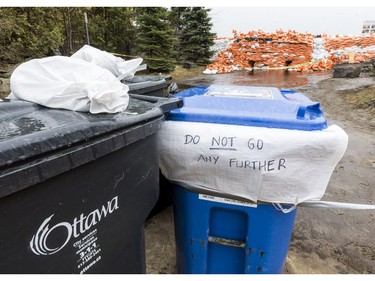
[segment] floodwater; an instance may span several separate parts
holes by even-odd
[[[257,70],[253,71],[240,71],[224,74],[207,75],[203,74],[194,78],[185,79],[178,82],[178,87],[182,89],[194,86],[224,85],[258,86],[263,86],[276,87],[280,89],[288,89],[303,86],[308,86],[316,83],[322,80],[332,78],[332,72],[328,71],[308,73],[303,73],[294,71],[280,70]]]

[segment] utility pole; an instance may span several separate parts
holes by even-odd
[[[85,22],[86,30],[87,44],[90,45],[89,35],[88,24],[88,19],[87,14],[85,11],[84,13]]]

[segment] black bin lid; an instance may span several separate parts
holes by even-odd
[[[139,94],[141,95],[156,91],[163,89],[167,87],[167,83],[165,78],[162,76],[132,76],[134,77],[130,77],[122,79],[121,82],[127,85],[128,85],[130,93]]]
[[[123,146],[142,138],[158,130],[159,123],[169,111],[182,105],[179,99],[170,99],[135,95],[131,95],[128,108],[125,112],[114,114],[93,114],[48,108],[24,101],[16,101],[0,102],[0,198],[6,193],[3,189],[9,184],[9,180],[3,180],[23,165],[38,158],[47,157],[73,147],[82,146],[91,141],[105,137],[109,138],[115,133],[140,128],[137,132],[130,134]],[[149,123],[154,121],[154,127]],[[145,124],[149,124],[146,129]]]

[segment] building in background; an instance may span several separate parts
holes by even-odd
[[[367,20],[369,21],[364,21],[362,32],[362,34],[364,34],[375,33],[375,20]]]

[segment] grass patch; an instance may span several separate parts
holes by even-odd
[[[10,94],[8,92],[0,92],[0,99],[4,99]]]
[[[201,73],[205,70],[205,66],[195,66],[189,69],[186,69],[184,68],[180,65],[176,65],[176,67],[174,71],[168,74],[169,75],[172,77],[172,81],[175,82],[186,79],[195,77],[201,75],[203,74]]]
[[[372,88],[368,88],[355,92],[346,94],[344,98],[345,98],[345,101],[349,103],[352,107],[359,109],[364,109],[375,110],[375,87],[370,87]]]
[[[0,78],[0,99],[5,99],[10,93],[10,91],[9,78]]]

